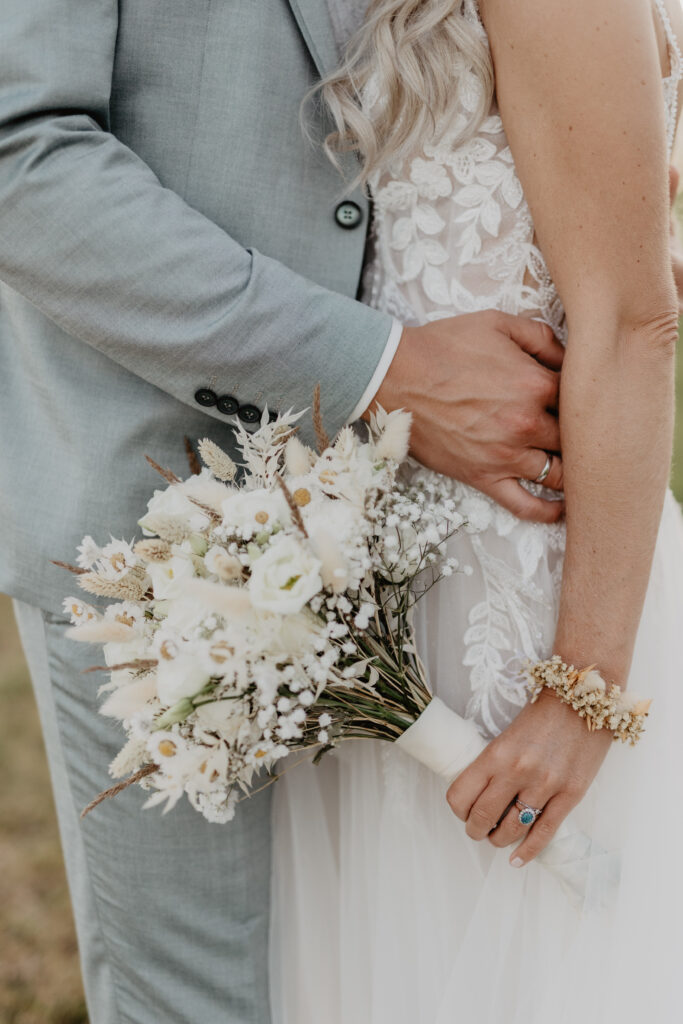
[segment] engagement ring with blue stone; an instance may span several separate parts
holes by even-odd
[[[519,813],[518,817],[521,824],[525,826],[529,826],[533,824],[542,812],[542,808],[540,809],[534,808],[520,800],[519,798],[515,798],[515,804],[519,809]]]

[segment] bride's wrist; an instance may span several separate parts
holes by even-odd
[[[559,629],[556,634],[552,650],[553,654],[560,656],[563,662],[580,670],[588,666],[596,666],[608,687],[614,684],[626,691],[631,664],[630,651],[626,650],[629,644],[622,644],[620,648],[615,650],[614,646],[598,639],[585,642],[576,641],[576,633],[571,638],[565,635]]]
[[[595,664],[578,667],[563,660],[562,655],[556,654],[550,658],[529,665],[527,672],[527,690],[532,704],[540,699],[547,700],[548,691],[584,720],[589,731],[602,730],[611,732],[614,738],[634,745],[642,733],[651,702],[647,699],[624,691],[617,683],[607,680]]]

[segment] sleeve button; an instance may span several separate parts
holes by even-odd
[[[208,388],[199,388],[195,393],[194,397],[196,402],[200,405],[206,407],[210,407],[216,405],[217,401],[217,397],[215,392]]]
[[[238,415],[241,421],[248,424],[257,423],[261,417],[261,411],[256,406],[247,404],[239,407]]]
[[[221,395],[216,402],[217,410],[224,415],[232,415],[238,412],[239,408],[239,403],[235,397],[230,395]]]

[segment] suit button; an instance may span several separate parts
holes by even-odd
[[[194,398],[197,403],[202,406],[208,407],[216,405],[217,399],[216,393],[212,390],[207,388],[199,388],[195,393]]]
[[[247,404],[240,406],[238,413],[239,418],[245,423],[250,424],[254,424],[259,422],[261,417],[261,411],[256,406]]]
[[[216,402],[217,410],[225,415],[231,415],[237,413],[239,409],[239,403],[235,397],[228,395],[221,395]]]
[[[346,200],[340,203],[335,210],[335,220],[340,227],[347,229],[352,229],[357,227],[361,222],[363,218],[362,210],[355,202]]]

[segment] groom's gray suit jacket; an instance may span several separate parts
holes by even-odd
[[[356,302],[369,212],[363,195],[344,193],[344,182],[322,154],[304,140],[298,121],[299,102],[318,75],[335,65],[337,55],[325,0],[2,0],[0,22],[0,589],[55,613],[75,583],[48,560],[74,561],[75,547],[85,532],[131,538],[153,488],[162,484],[142,455],[186,474],[182,435],[211,437],[226,447],[232,444],[231,414],[253,423],[267,403],[270,410],[308,407],[315,382],[321,382],[327,428],[334,432],[350,415],[372,376],[392,326],[391,318]],[[312,131],[324,134],[319,111],[311,120]]]

